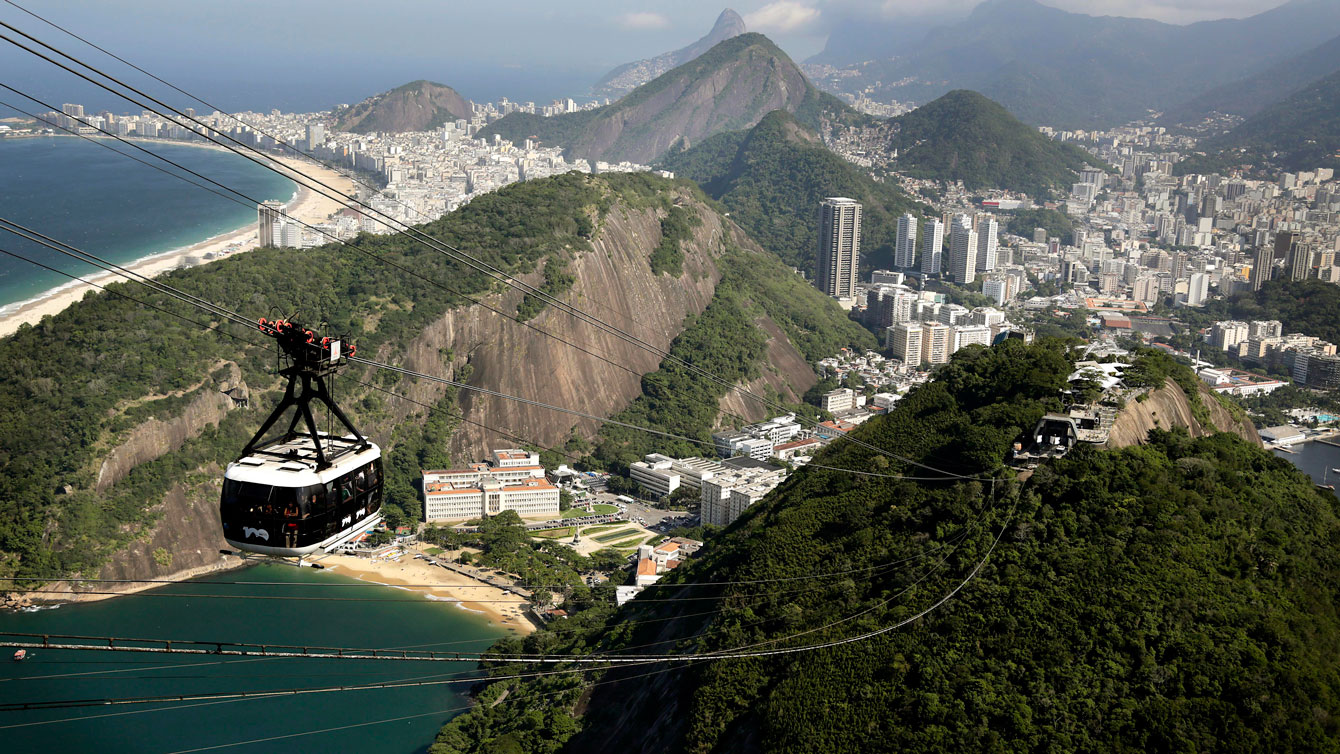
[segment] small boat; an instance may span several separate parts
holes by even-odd
[[[18,649],[13,656],[13,660],[17,662],[22,661],[26,658],[27,654],[26,649]]]

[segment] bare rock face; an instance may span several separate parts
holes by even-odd
[[[137,466],[155,459],[179,448],[188,440],[198,436],[207,426],[216,425],[231,409],[245,404],[248,390],[236,363],[227,362],[228,375],[217,384],[204,384],[201,392],[180,414],[169,420],[151,418],[134,428],[103,460],[95,484],[96,491],[102,493],[121,480]]]
[[[1196,419],[1186,393],[1170,378],[1161,388],[1149,392],[1145,401],[1129,401],[1119,414],[1112,428],[1106,447],[1117,448],[1142,444],[1147,440],[1149,430],[1156,428],[1166,430],[1176,427],[1183,427],[1194,437],[1203,437],[1220,431],[1233,433],[1254,444],[1260,445],[1261,441],[1253,425],[1247,419],[1237,417],[1219,402],[1207,386],[1199,385],[1200,401],[1208,411],[1210,419],[1208,426]]]

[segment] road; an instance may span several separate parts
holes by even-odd
[[[657,508],[637,500],[627,505],[624,518],[641,523],[649,529],[658,530],[658,525],[664,522],[667,528],[673,528],[680,525],[695,523],[697,517],[681,511],[669,511]],[[597,493],[599,502],[615,505],[619,504],[616,499],[617,495],[606,493]]]

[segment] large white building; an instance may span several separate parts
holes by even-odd
[[[908,212],[899,218],[897,226],[897,232],[894,253],[894,262],[896,267],[904,269],[911,268],[915,265],[917,232],[917,218]]]
[[[840,388],[825,394],[821,398],[821,408],[831,413],[848,410],[856,406],[855,392],[849,388]]]
[[[781,470],[763,469],[743,469],[722,474],[703,482],[701,497],[701,515],[703,524],[728,525],[741,515],[745,509],[762,498],[785,479],[785,472]]]
[[[950,248],[948,264],[948,273],[952,281],[960,286],[974,282],[977,268],[978,234],[973,228],[971,218],[964,216],[960,216],[955,219],[950,234]]]
[[[923,232],[921,271],[924,275],[939,275],[942,270],[942,263],[944,227],[943,222],[935,218],[930,218],[925,221]]]
[[[976,272],[988,272],[995,269],[997,265],[998,247],[998,222],[992,215],[982,215],[977,218],[976,229],[978,240],[977,246],[976,267]]]
[[[947,363],[952,352],[952,327],[936,322],[922,323],[922,363],[939,364]]]
[[[556,515],[560,510],[558,489],[546,480],[537,454],[518,449],[494,450],[490,461],[473,464],[464,469],[423,471],[424,517],[427,522],[481,519],[510,509],[522,516]]]
[[[857,289],[860,251],[862,206],[855,200],[843,197],[830,197],[821,202],[821,219],[817,257],[816,286],[828,295],[840,299],[854,299]]]
[[[922,341],[922,323],[908,322],[894,325],[887,330],[888,345],[892,350],[894,357],[906,364],[915,366],[922,363],[923,350]]]

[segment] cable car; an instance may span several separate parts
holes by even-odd
[[[225,471],[220,509],[224,537],[230,546],[247,552],[276,557],[301,557],[339,544],[375,527],[381,520],[383,473],[380,448],[362,436],[331,398],[326,382],[356,351],[351,345],[346,352],[338,339],[318,338],[313,332],[286,320],[271,322],[261,319],[259,330],[277,340],[289,364],[279,372],[288,379],[285,395],[238,458]],[[313,400],[325,406],[348,433],[336,434],[319,431],[312,412]],[[287,431],[271,440],[264,437],[292,409]]]

